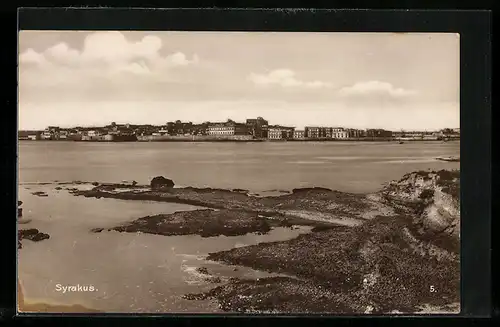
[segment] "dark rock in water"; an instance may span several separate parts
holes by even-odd
[[[93,182],[92,184],[93,186],[97,186],[100,184],[97,182]]]
[[[37,192],[32,192],[31,194],[42,197],[48,197],[48,194],[44,193],[46,192],[39,191],[35,191]]]
[[[22,217],[23,215],[23,209],[22,208],[18,208],[18,217]]]
[[[137,181],[133,180],[135,181],[132,181],[132,186],[136,186],[138,184]]]
[[[202,209],[190,211],[181,211],[170,214],[163,214],[143,217],[124,225],[115,227],[110,230],[133,233],[140,232],[169,236],[176,235],[184,235],[195,234],[204,237],[209,237],[222,235],[231,236],[243,235],[255,232],[267,233],[271,230],[271,226],[269,222],[261,218],[255,213],[233,210],[221,210]]]
[[[250,191],[243,189],[239,189],[238,188],[231,190],[234,192],[243,193],[247,193]]]
[[[24,203],[23,202],[19,200],[18,202],[18,206],[20,206]]]
[[[55,190],[62,190],[62,188],[60,187],[55,187]]]
[[[48,234],[40,232],[38,229],[28,229],[26,230],[19,230],[18,233],[18,240],[27,239],[36,242],[40,241],[51,238]]]
[[[150,184],[152,189],[154,190],[167,189],[172,188],[176,185],[175,184],[171,179],[168,179],[162,176],[157,176],[152,179]]]
[[[196,270],[197,272],[202,274],[209,275],[208,269],[205,267],[200,267],[196,268]]]

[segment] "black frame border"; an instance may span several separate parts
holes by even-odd
[[[20,8],[18,12],[18,29],[25,30],[139,30],[230,31],[377,32],[417,32],[421,33],[444,32],[460,34],[460,62],[461,150],[461,231],[462,237],[461,260],[462,285],[461,296],[461,317],[488,317],[491,313],[491,179],[491,31],[492,17],[491,12],[483,10],[364,10],[294,9],[290,10],[238,9],[190,9],[62,8]],[[17,125],[15,130],[4,130],[3,147],[17,153]],[[4,229],[6,245],[14,254],[16,243],[14,234],[9,227]],[[17,157],[15,162],[8,162],[3,169],[16,176]],[[5,211],[14,214],[16,197],[15,191],[9,197],[12,201]],[[0,316],[10,315],[11,310],[1,309]],[[9,104],[17,106],[17,88],[16,95]],[[11,184],[17,191],[17,183],[15,177]],[[16,285],[10,277],[5,283]],[[14,296],[12,304],[9,308],[16,308]],[[166,315],[166,317],[178,317],[181,315]],[[24,313],[18,317],[29,316]]]

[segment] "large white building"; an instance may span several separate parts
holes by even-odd
[[[293,127],[275,126],[270,126],[268,129],[268,139],[286,139],[293,138],[294,133],[294,129]]]
[[[246,124],[238,123],[231,121],[223,123],[218,123],[212,124],[208,126],[208,135],[213,136],[225,136],[244,135],[249,135],[249,130]]]
[[[335,127],[331,128],[331,137],[337,139],[341,139],[350,137],[348,131],[341,127]]]

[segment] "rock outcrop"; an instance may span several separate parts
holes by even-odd
[[[406,313],[416,313],[423,306],[443,307],[460,302],[459,224],[460,220],[459,199],[459,172],[440,171],[436,172],[417,172],[405,175],[401,180],[392,182],[370,198],[393,208],[393,215],[375,217],[358,226],[322,230],[318,228],[315,233],[301,235],[294,239],[282,242],[264,243],[209,254],[208,259],[296,277],[292,278],[263,278],[258,281],[236,280],[205,293],[191,296],[194,298],[215,298],[224,310],[246,312],[317,312],[360,313],[389,313],[395,310]],[[295,304],[290,299],[299,294],[303,299]],[[308,290],[307,295],[298,289]],[[330,192],[321,189],[324,195]],[[311,294],[322,294],[319,298]]]
[[[171,179],[168,179],[162,176],[159,176],[155,177],[151,180],[150,185],[152,190],[167,190],[172,188],[176,185],[175,184]]]
[[[418,238],[432,242],[446,249],[457,252],[459,248],[460,236],[460,171],[453,171],[442,170],[429,172],[419,171],[404,175],[399,181],[394,181],[384,187],[380,192],[384,202],[394,207],[397,212],[406,214],[411,216],[413,220],[412,230]]]
[[[121,232],[140,232],[167,236],[196,234],[205,237],[210,237],[223,235],[230,236],[244,235],[248,233],[266,233],[270,231],[271,225],[266,219],[260,218],[257,214],[241,211],[201,209],[203,210],[181,211],[170,214],[163,214],[152,216],[143,217],[124,225],[109,229]],[[100,232],[104,229],[94,229],[93,232]]]
[[[43,240],[51,238],[48,234],[40,232],[38,229],[31,228],[33,229],[19,230],[18,233],[18,249],[22,248],[21,240],[26,239],[36,242],[42,241]]]

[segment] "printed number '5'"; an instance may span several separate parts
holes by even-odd
[[[432,293],[436,292],[435,288],[432,284],[430,287],[430,292]]]

